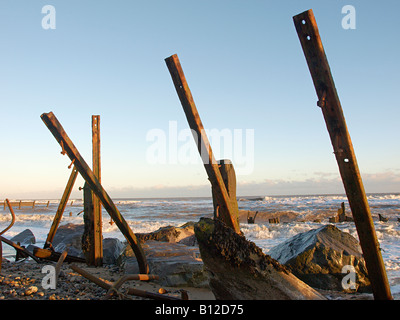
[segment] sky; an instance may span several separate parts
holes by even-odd
[[[188,128],[188,124],[164,60],[174,54],[178,55],[196,105],[217,159],[231,158],[236,171],[238,196],[247,196],[344,193],[332,147],[306,62],[292,19],[294,15],[313,9],[353,143],[366,192],[400,192],[400,103],[396,95],[400,83],[399,2],[394,0],[381,1],[331,0],[300,1],[234,0],[203,1],[181,0],[115,1],[1,0],[0,5],[0,102],[1,114],[0,199],[60,199],[70,174],[68,157],[60,154],[61,148],[40,118],[42,113],[53,112],[87,163],[92,166],[91,115],[100,115],[102,185],[112,198],[211,196],[210,184]],[[349,14],[341,9],[350,4],[355,10],[355,29],[344,29],[342,23]],[[74,187],[72,198],[82,198],[83,179],[79,177]],[[47,5],[54,6],[55,16],[49,11],[41,11]],[[48,28],[55,21],[54,29]]]

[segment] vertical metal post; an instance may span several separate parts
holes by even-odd
[[[226,188],[217,163],[215,159],[208,139],[187,82],[177,55],[175,54],[165,59],[168,68],[170,73],[176,90],[180,100],[193,135],[205,168],[218,202],[222,207],[220,210],[220,219],[225,222],[226,225],[234,229],[236,233],[240,233],[240,229],[238,221],[235,217],[234,210],[231,205],[228,193]]]
[[[93,195],[93,200],[94,240],[94,262],[95,266],[101,266],[103,262],[102,230],[102,212],[101,203],[99,199],[94,192]],[[101,164],[100,141],[100,115],[92,115],[92,150],[93,172],[101,185]]]
[[[311,9],[293,17],[296,30],[302,46],[319,100],[317,104],[321,108],[331,140],[341,176],[355,223],[365,260],[375,299],[387,300],[392,298],[379,243],[376,234],[371,214],[358,166],[356,158],[339,99],[322,43],[316,21]]]

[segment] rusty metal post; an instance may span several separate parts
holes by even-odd
[[[143,250],[135,235],[111,199],[81,155],[66,133],[64,129],[52,112],[42,114],[41,118],[60,145],[61,145],[63,152],[67,153],[68,157],[71,159],[81,175],[90,186],[92,190],[100,199],[104,207],[113,219],[133,250],[138,262],[140,273],[149,273],[149,267]]]
[[[83,217],[84,223],[84,231],[82,236],[81,243],[82,250],[85,256],[86,261],[88,265],[95,266],[95,255],[94,218],[93,193],[88,183],[86,181],[83,188],[83,201],[84,213]]]
[[[94,241],[94,266],[101,266],[103,262],[103,256],[102,233],[102,212],[101,203],[99,199],[94,192],[92,193],[93,199],[92,198],[93,206],[93,223],[94,231],[93,229]],[[93,172],[101,185],[101,156],[100,149],[100,115],[92,115],[92,152]]]
[[[49,231],[44,247],[45,248],[49,247],[53,240],[60,222],[62,217],[74,185],[78,175],[78,171],[75,166],[72,169],[70,176],[63,194],[61,199],[56,213]]]
[[[177,55],[175,54],[165,59],[168,68],[170,73],[176,90],[180,100],[197,146],[205,168],[215,194],[217,201],[221,205],[219,218],[228,226],[235,230],[235,232],[240,233],[240,227],[238,221],[235,217],[234,210],[231,205],[228,193],[216,161],[213,154],[208,138],[206,134],[187,82]]]
[[[236,195],[236,176],[235,171],[233,165],[231,161],[227,159],[218,160],[219,169],[229,196],[229,199],[232,210],[232,213],[235,220],[237,220],[237,224],[239,225],[239,212],[237,200]],[[221,211],[223,207],[220,203],[218,203],[217,197],[214,188],[212,188],[212,194],[214,210],[214,217],[220,216],[221,214],[224,215]]]
[[[317,105],[321,107],[330,137],[342,179],[354,220],[368,271],[375,300],[376,299],[387,300],[392,298],[380,247],[375,230],[353,147],[330,69],[320,37],[316,21],[311,9],[293,17],[295,27],[303,49],[319,100]]]

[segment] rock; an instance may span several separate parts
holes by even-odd
[[[84,225],[70,224],[66,224],[58,228],[52,244],[56,252],[63,252],[68,246],[68,254],[73,256],[80,257],[84,258],[85,257],[82,251],[82,237],[84,230]],[[125,246],[119,239],[115,238],[104,238],[103,241],[103,264],[116,264],[118,258],[123,250],[124,250]]]
[[[272,248],[268,253],[272,257],[289,268],[297,277],[305,282],[312,287],[327,290],[343,290],[341,283],[343,278],[346,274],[342,272],[342,268],[346,265],[353,265],[357,274],[357,284],[359,292],[366,292],[370,290],[370,285],[365,264],[359,243],[355,238],[348,233],[340,231],[338,228],[332,225],[327,225],[320,228],[301,233],[278,245]]]
[[[84,255],[82,251],[81,244],[82,235],[84,230],[84,224],[74,224],[70,223],[65,225],[59,226],[54,237],[52,244],[55,251],[62,253],[68,246],[68,254],[73,256],[80,257],[84,258]]]
[[[262,252],[262,250],[243,236],[236,233],[231,228],[227,228],[221,221],[203,218],[195,226],[195,232],[199,245],[201,255],[205,266],[210,271],[210,286],[217,300],[218,299],[243,300],[292,300],[325,299],[321,294],[297,278],[278,262]]]
[[[136,236],[141,242],[152,240],[159,241],[168,242],[172,243],[184,241],[185,239],[194,236],[194,222],[188,222],[183,225],[179,227],[169,226],[163,227],[153,232],[149,233],[137,233]]]
[[[204,270],[202,261],[199,257],[199,249],[196,247],[192,247],[177,243],[160,242],[151,240],[141,245],[144,251],[149,265],[150,273],[158,275],[160,284],[164,286],[181,286],[208,287],[208,274]],[[127,248],[119,260],[126,273],[139,273],[137,261],[130,246],[127,246]]]
[[[35,244],[36,242],[35,237],[31,230],[29,229],[25,229],[25,230],[21,232],[12,238],[10,240],[15,243],[19,243],[22,246],[27,246],[31,244]]]
[[[115,238],[107,238],[103,239],[103,263],[106,264],[116,264],[119,257],[125,248],[125,246],[119,239]]]
[[[27,296],[31,295],[37,292],[38,290],[39,289],[35,286],[31,286],[29,287],[25,290],[24,295]]]

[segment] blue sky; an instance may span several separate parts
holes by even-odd
[[[199,157],[197,163],[149,163],[146,155],[152,142],[145,138],[153,130],[163,130],[168,136],[170,121],[176,123],[178,132],[189,128],[164,60],[168,55],[178,54],[205,128],[221,130],[254,130],[253,171],[237,175],[239,195],[254,195],[339,193],[343,190],[332,148],[305,59],[291,17],[308,9],[313,9],[347,122],[367,192],[400,192],[400,101],[395,97],[400,84],[399,39],[400,21],[396,14],[400,9],[399,1],[289,1],[222,1],[111,1],[3,0],[0,4],[0,99],[1,117],[0,198],[60,198],[70,173],[68,157],[61,155],[59,146],[40,118],[41,113],[53,111],[84,158],[91,165],[91,115],[101,115],[102,183],[111,197],[210,196],[210,185]],[[342,29],[342,7],[349,4],[356,8],[356,30]],[[56,30],[42,29],[42,8],[52,4],[56,10]],[[80,197],[83,180],[79,177],[72,197]]]

